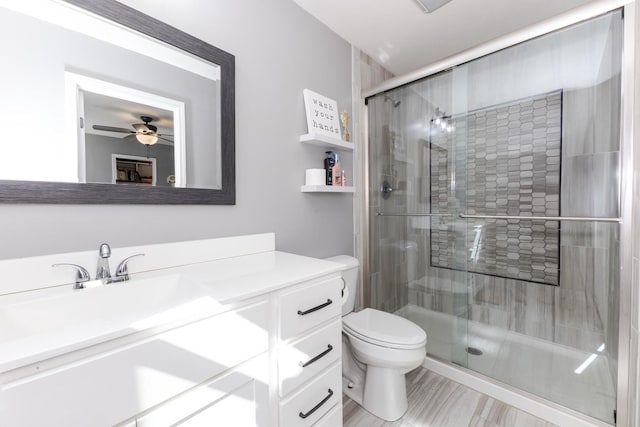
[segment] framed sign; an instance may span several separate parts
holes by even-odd
[[[337,102],[307,89],[303,90],[308,129],[308,133],[313,134],[318,134],[327,136],[338,139],[341,139],[339,119],[339,114],[337,106]]]

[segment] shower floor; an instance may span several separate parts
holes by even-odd
[[[616,406],[616,395],[606,356],[596,353],[589,353],[515,332],[497,328],[478,322],[461,319],[449,314],[432,311],[415,305],[409,304],[398,310],[397,314],[410,320],[422,327],[427,333],[427,355],[447,361],[452,361],[494,379],[609,423],[613,423],[613,411]],[[481,351],[482,355],[467,354],[466,347],[472,347]],[[593,360],[578,375],[575,371],[589,359]]]

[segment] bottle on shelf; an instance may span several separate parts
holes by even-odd
[[[334,175],[334,171],[340,169],[336,169],[336,165],[338,165],[338,155],[333,151],[327,151],[326,156],[324,160],[324,167],[326,175],[326,180],[325,184],[329,186],[334,185],[335,176]]]
[[[335,157],[335,163],[333,167],[332,168],[332,185],[335,186],[340,186],[341,184],[341,170],[338,155],[334,153]]]

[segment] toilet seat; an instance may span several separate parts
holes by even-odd
[[[349,314],[343,318],[343,330],[348,334],[350,334],[368,343],[384,347],[400,349],[415,349],[423,347],[426,343],[426,334],[424,330],[412,322],[399,316],[378,310],[367,308],[359,312]]]

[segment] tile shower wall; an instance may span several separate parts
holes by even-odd
[[[407,304],[408,263],[402,249],[402,244],[406,239],[406,229],[404,221],[392,218],[385,218],[378,222],[375,214],[389,205],[381,196],[379,189],[382,181],[386,180],[395,186],[400,182],[406,182],[407,169],[402,163],[396,164],[395,158],[399,154],[393,148],[400,145],[401,137],[397,131],[399,124],[399,110],[393,108],[392,102],[385,102],[380,109],[370,108],[379,126],[369,131],[370,138],[377,138],[377,142],[370,145],[370,157],[376,161],[371,161],[371,176],[383,176],[382,180],[371,180],[368,210],[371,218],[370,241],[375,243],[361,250],[369,250],[370,263],[369,282],[364,291],[364,305],[392,312]],[[360,69],[360,92],[369,89],[393,77],[391,73],[366,54],[356,49],[353,54]],[[404,197],[396,209],[406,209]],[[362,164],[366,164],[362,158]]]
[[[560,212],[560,165],[562,92],[556,92],[476,111],[449,119],[455,131],[450,132],[431,122],[430,160],[431,213],[451,213],[451,192],[453,175],[450,170],[449,154],[453,147],[462,147],[463,165],[466,169],[464,182],[460,183],[466,193],[465,212],[471,215],[559,216]],[[559,225],[557,221],[473,220],[463,233],[434,216],[431,228],[431,266],[462,270],[489,275],[552,285],[559,285]],[[470,261],[455,254],[456,249],[463,246],[466,241],[472,254]],[[453,240],[461,240],[452,246]]]
[[[617,346],[617,292],[612,292],[618,282],[618,224],[563,222],[560,229],[560,254],[561,264],[558,278],[560,286],[556,287],[505,277],[497,277],[471,272],[467,275],[429,265],[428,260],[432,259],[428,228],[410,230],[407,240],[419,242],[419,259],[426,260],[419,268],[418,275],[421,279],[409,285],[409,302],[437,311],[452,313],[454,297],[467,289],[471,292],[468,308],[469,319],[594,353],[604,342],[613,360]],[[619,117],[619,109],[604,111],[598,105],[598,98],[608,99],[619,96],[619,78],[591,88],[563,91],[562,166],[560,207],[563,216],[618,216],[618,190],[616,181],[619,159],[619,134],[617,130],[606,136],[602,130],[596,116]],[[430,179],[431,170],[416,171],[418,182]],[[483,244],[496,240],[497,233],[483,235]],[[576,148],[576,140],[581,142],[580,148]],[[500,214],[509,213],[505,208]]]
[[[373,113],[384,117],[391,117],[391,122],[382,126],[372,137],[377,139],[381,142],[370,148],[370,158],[375,159],[370,168],[371,176],[381,177],[371,180],[370,195],[370,217],[375,218],[370,225],[372,243],[369,248],[372,268],[370,272],[371,307],[390,312],[394,312],[408,303],[408,291],[407,284],[412,277],[409,271],[409,251],[416,252],[411,247],[412,243],[407,241],[407,230],[405,218],[390,216],[377,216],[377,212],[398,213],[407,211],[406,185],[407,181],[407,161],[402,136],[396,132],[398,116],[395,111],[386,111],[394,107],[392,101],[384,104],[380,110]],[[383,198],[379,188],[386,183],[394,189],[391,198]]]
[[[368,170],[366,169],[367,161],[367,151],[363,149],[367,140],[367,132],[362,124],[367,113],[366,108],[360,101],[361,93],[376,86],[395,76],[373,59],[355,47],[352,47],[353,75],[353,92],[354,106],[353,129],[360,129],[355,136],[355,164],[357,176],[355,178],[357,189],[355,197],[357,232],[355,238],[355,251],[361,266],[360,271],[362,275],[360,293],[357,299],[356,309],[360,309],[370,304],[372,291],[371,280],[365,280],[364,275],[371,268],[377,283],[382,283],[379,279],[379,261],[370,257],[368,252],[369,230],[362,218],[369,213],[371,208],[366,202],[365,194],[370,190],[364,185],[367,181]],[[378,206],[379,202],[372,192],[372,205]],[[384,290],[378,289],[379,293],[384,294]],[[374,253],[379,254],[379,250]]]

